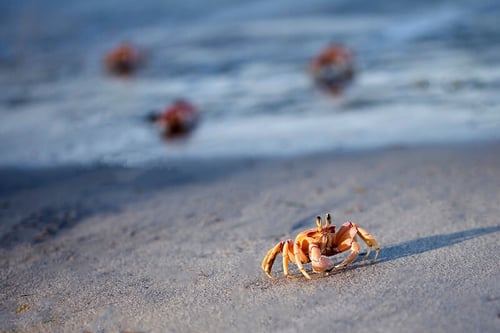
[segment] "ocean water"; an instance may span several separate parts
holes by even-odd
[[[500,1],[329,1],[278,0],[274,1],[198,0],[172,1],[158,0],[68,1],[0,0],[0,166],[36,166],[85,165],[97,163],[140,165],[184,158],[257,157],[296,155],[335,150],[351,150],[390,146],[461,142],[500,139]],[[331,42],[346,44],[355,51],[357,74],[354,81],[340,96],[331,96],[317,87],[307,72],[310,59]],[[189,136],[178,140],[163,141],[158,130],[144,120],[150,110],[160,110],[179,97],[188,99],[200,109],[201,123]],[[122,41],[129,41],[147,51],[147,62],[134,76],[125,79],[110,76],[103,70],[102,59],[108,51]]]

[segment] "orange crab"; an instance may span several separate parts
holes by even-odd
[[[364,259],[368,257],[373,247],[376,251],[372,263],[377,259],[380,248],[374,237],[364,229],[352,222],[347,222],[342,225],[336,233],[335,225],[331,225],[331,218],[330,214],[326,214],[326,219],[324,227],[320,215],[316,219],[317,228],[308,229],[297,235],[295,242],[290,239],[280,242],[274,247],[268,251],[262,262],[261,266],[268,277],[273,278],[271,274],[271,269],[275,260],[277,255],[281,254],[283,258],[283,270],[285,276],[290,277],[288,266],[289,262],[295,263],[306,278],[311,279],[310,275],[304,270],[303,263],[311,262],[313,271],[317,273],[343,269],[357,258],[359,251],[359,245],[356,238],[357,234],[368,246],[368,249]],[[340,264],[335,265],[329,257],[351,249],[351,253]]]
[[[199,113],[196,107],[189,102],[183,99],[179,99],[166,108],[163,112],[159,113],[154,112],[148,115],[149,121],[158,125],[162,130],[165,138],[172,138],[184,135],[194,129],[198,122],[199,117]]]
[[[107,53],[104,59],[104,63],[108,71],[113,74],[121,76],[126,76],[130,75],[140,66],[144,59],[144,52],[137,47],[131,44],[127,43],[122,43]]]
[[[355,71],[354,52],[348,47],[341,45],[330,45],[318,54],[311,63],[310,67],[310,71],[315,81],[321,86],[335,95],[340,95],[342,91],[353,79],[355,75]]]

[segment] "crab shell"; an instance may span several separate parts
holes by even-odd
[[[272,266],[278,254],[281,254],[283,258],[283,270],[285,276],[290,277],[288,266],[289,262],[295,263],[306,278],[311,279],[310,275],[304,270],[303,263],[311,262],[313,271],[318,273],[333,270],[343,269],[357,258],[359,251],[359,246],[356,235],[358,236],[368,245],[368,251],[364,258],[365,260],[370,253],[371,249],[375,247],[376,253],[372,261],[373,263],[377,259],[380,248],[374,237],[364,229],[353,222],[347,222],[342,225],[336,233],[336,226],[331,225],[331,219],[330,214],[326,214],[326,225],[322,224],[321,217],[316,217],[316,223],[317,227],[306,230],[297,235],[295,242],[290,239],[280,242],[274,247],[268,251],[262,262],[261,266],[268,277],[272,278],[271,271]],[[346,259],[336,266],[329,257],[349,250],[352,250]]]

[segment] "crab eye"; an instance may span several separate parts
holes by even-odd
[[[325,217],[326,222],[325,223],[327,227],[330,226],[331,222],[331,217],[329,213],[327,213]]]
[[[317,226],[319,231],[323,230],[322,229],[322,221],[320,216],[317,216],[316,221]]]

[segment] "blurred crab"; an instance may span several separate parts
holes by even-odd
[[[310,71],[315,81],[322,87],[329,91],[334,95],[339,95],[342,91],[353,79],[355,75],[354,56],[354,52],[348,47],[341,45],[330,45],[320,52],[312,61],[310,67]]]
[[[375,255],[371,262],[374,263],[378,256],[380,248],[374,237],[364,229],[352,222],[347,222],[342,225],[337,232],[334,225],[331,224],[331,218],[330,214],[326,214],[326,219],[324,227],[320,215],[316,219],[316,223],[317,227],[305,230],[297,235],[295,242],[290,239],[280,242],[274,247],[268,251],[262,262],[261,267],[269,278],[274,278],[271,274],[271,269],[275,260],[277,255],[281,254],[283,258],[283,270],[285,276],[290,277],[288,266],[289,262],[295,263],[306,278],[311,280],[310,276],[303,267],[303,263],[312,263],[312,270],[317,273],[326,272],[333,270],[341,270],[351,263],[357,258],[359,251],[359,246],[356,236],[359,236],[368,246],[367,252],[363,259],[364,260],[368,258],[372,248],[375,248]],[[340,264],[335,265],[332,260],[327,257],[350,250],[352,251]]]
[[[165,138],[171,138],[184,135],[190,132],[197,124],[199,117],[199,113],[196,107],[185,99],[179,99],[170,105],[163,111],[159,113],[153,112],[148,115],[149,121],[158,125],[162,130]]]
[[[131,74],[140,66],[144,59],[144,52],[137,47],[129,43],[122,43],[110,51],[106,54],[104,59],[104,63],[108,71],[112,74],[123,76],[127,76]]]

